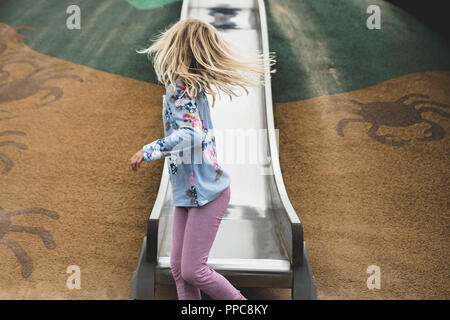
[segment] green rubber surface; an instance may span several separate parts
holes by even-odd
[[[392,4],[378,0],[326,0],[284,1],[268,0],[266,4],[270,38],[270,50],[278,53],[278,73],[272,82],[274,95],[276,102],[287,102],[359,89],[410,73],[439,70],[450,70],[450,45],[413,17]],[[366,26],[366,20],[369,16],[366,12],[367,7],[372,4],[380,5],[381,13],[381,30],[369,30]]]
[[[27,25],[37,28],[33,30],[19,30],[25,37],[25,44],[38,52],[107,72],[153,83],[158,83],[150,62],[145,54],[136,54],[136,50],[146,47],[151,43],[150,38],[156,33],[164,30],[169,24],[177,22],[180,16],[181,2],[176,2],[148,10],[139,10],[125,0],[113,0],[103,1],[81,0],[76,2],[81,12],[81,30],[68,30],[66,26],[66,20],[69,16],[66,12],[67,7],[75,2],[68,0],[35,0],[32,7],[29,0],[8,0],[0,2],[0,21],[11,26]]]
[[[177,2],[182,0],[125,0],[132,5],[137,9],[142,10],[147,10],[157,8],[169,3]]]
[[[277,58],[276,72],[272,80],[274,102],[288,102],[359,89],[410,73],[441,70],[450,70],[450,44],[412,16],[396,6],[382,0],[320,0],[292,1],[265,0],[268,21],[270,50],[276,52]],[[68,16],[65,9],[74,2],[66,0],[36,0],[31,7],[28,0],[7,0],[0,3],[0,21],[11,26],[27,25],[35,27],[35,30],[19,30],[25,37],[25,43],[36,51],[104,71],[143,81],[157,83],[153,68],[145,55],[136,54],[134,50],[149,46],[151,37],[179,19],[182,1],[166,1],[122,0],[94,1],[80,0],[76,3],[81,9],[81,30],[67,30],[65,22]],[[370,30],[366,28],[367,8],[371,3],[381,7],[381,30]]]

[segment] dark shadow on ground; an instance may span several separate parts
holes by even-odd
[[[422,1],[424,0],[384,0],[401,8],[417,18],[419,20],[426,25],[435,32],[443,36],[446,40],[450,42],[450,29],[447,25],[447,10],[448,4],[446,1],[438,0]]]

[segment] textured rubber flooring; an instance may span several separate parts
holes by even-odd
[[[448,176],[449,91],[448,44],[398,8],[377,0],[386,16],[386,30],[377,35],[360,28],[366,18],[364,1],[346,1],[351,18],[361,15],[362,21],[344,20],[345,12],[333,8],[336,1],[306,1],[288,1],[282,6],[276,1],[267,1],[271,49],[278,53],[277,75],[273,82],[276,127],[280,130],[280,162],[289,196],[304,226],[311,266],[317,281],[319,299],[392,299],[448,298],[449,253]],[[0,3],[0,77],[0,299],[128,299],[131,276],[136,266],[147,219],[156,196],[163,163],[158,161],[134,173],[128,167],[129,158],[144,144],[162,136],[161,108],[163,88],[153,82],[149,63],[133,52],[153,34],[179,18],[180,1],[141,11],[125,1],[109,1],[97,6],[81,1],[81,6],[87,5],[86,29],[71,35],[63,31],[67,1],[40,0],[24,12],[23,0]],[[290,299],[288,289],[241,289],[249,299]],[[81,268],[81,290],[68,290],[66,268],[75,264]],[[381,290],[368,290],[366,268],[371,265],[381,267]],[[157,299],[176,299],[175,287],[157,286]]]
[[[412,73],[439,70],[450,70],[450,44],[409,13],[384,0],[308,0],[304,1],[290,0],[265,0],[269,30],[270,50],[277,53],[277,72],[273,76],[273,98],[275,102],[290,102],[330,94],[340,93],[363,88],[397,77]],[[32,49],[42,53],[111,73],[157,84],[153,69],[145,56],[136,54],[135,50],[149,45],[151,37],[179,20],[182,2],[169,0],[116,0],[100,1],[82,0],[76,1],[81,11],[81,30],[68,30],[65,23],[68,16],[65,9],[73,3],[68,0],[33,0],[33,6],[29,6],[29,0],[3,0],[0,4],[0,21],[11,26],[28,25],[35,29],[20,31],[26,35],[25,42]],[[365,21],[369,16],[366,12],[368,5],[378,5],[381,10],[381,30],[368,30]]]

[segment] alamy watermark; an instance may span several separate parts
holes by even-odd
[[[79,6],[77,5],[71,5],[67,7],[66,12],[69,15],[66,20],[66,25],[67,29],[71,30],[76,29],[81,29],[81,10]]]
[[[377,289],[381,289],[381,270],[379,266],[374,265],[370,265],[367,269],[366,273],[370,274],[370,275],[367,280],[366,284],[368,289],[371,290]]]
[[[272,155],[270,151],[269,139],[273,139],[272,143],[274,147],[273,151],[277,156],[279,148],[279,136],[278,129],[227,129],[223,130],[213,129],[209,129],[207,134],[204,133],[198,134],[191,130],[185,131],[189,138],[178,137],[179,142],[173,142],[171,136],[165,142],[171,146],[170,151],[158,150],[168,156],[176,164],[200,164],[205,160],[214,165],[215,163],[229,165],[251,165],[258,166],[260,174],[265,175],[270,175],[274,174],[272,166]],[[222,143],[215,143],[219,141]]]
[[[379,6],[377,5],[371,5],[367,7],[366,13],[371,15],[367,18],[366,23],[366,27],[370,30],[377,29],[381,29],[381,10]]]
[[[66,273],[70,274],[70,275],[67,280],[66,283],[67,288],[71,290],[76,289],[80,289],[81,287],[81,270],[79,266],[75,265],[71,265],[67,267]]]

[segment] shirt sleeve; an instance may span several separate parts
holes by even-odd
[[[142,147],[142,150],[144,159],[147,163],[173,154],[179,154],[188,150],[192,151],[197,145],[202,145],[203,135],[203,126],[199,116],[196,100],[187,96],[187,93],[184,92],[184,85],[177,83],[176,90],[170,84],[164,99],[165,107],[170,109],[171,124],[173,131],[171,134],[163,138],[158,139]]]

